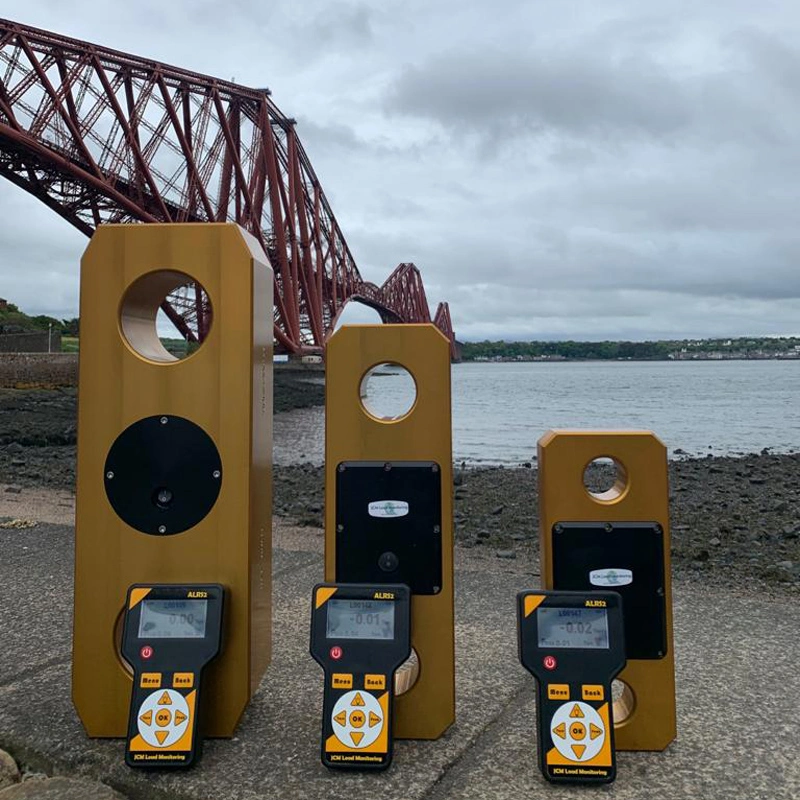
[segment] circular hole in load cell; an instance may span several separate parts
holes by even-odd
[[[614,680],[612,683],[612,712],[615,725],[623,724],[631,715],[635,708],[635,694],[628,684],[620,680]]]
[[[597,457],[587,464],[583,473],[583,481],[585,489],[593,499],[602,502],[610,502],[619,499],[627,488],[628,480],[627,473],[623,465],[615,459],[608,457]]]
[[[131,666],[127,661],[122,654],[122,637],[124,626],[126,608],[124,606],[117,616],[113,630],[113,642],[116,655],[120,665],[127,674],[133,676],[133,670]]]
[[[412,648],[409,658],[404,662],[400,666],[395,673],[394,682],[394,687],[395,695],[400,695],[409,691],[416,683],[419,677],[420,669],[420,664],[417,652]]]
[[[373,366],[363,377],[360,386],[360,397],[363,408],[371,416],[379,420],[392,421],[404,418],[412,409],[417,399],[417,388],[413,377],[409,371],[399,363],[385,362]]]
[[[172,270],[159,270],[142,276],[132,283],[125,292],[120,308],[120,327],[125,340],[136,353],[146,359],[158,363],[170,363],[184,359],[196,351],[208,335],[212,320],[212,310],[209,298],[203,286],[185,273]]]

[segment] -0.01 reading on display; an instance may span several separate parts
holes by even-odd
[[[605,609],[569,608],[554,608],[546,607],[537,609],[538,646],[544,648],[609,649],[607,613]]]
[[[327,604],[326,637],[338,639],[392,639],[394,635],[394,603],[390,601],[360,600],[332,599]]]
[[[138,638],[201,638],[205,635],[206,623],[207,600],[146,600],[142,601]]]

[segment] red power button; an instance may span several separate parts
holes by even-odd
[[[154,651],[152,647],[148,645],[144,645],[140,650],[140,654],[143,659],[148,659],[152,657]]]
[[[330,651],[330,655],[333,660],[338,660],[342,657],[343,653],[341,646],[333,646]]]
[[[555,657],[551,655],[544,656],[543,663],[545,669],[551,670],[555,669],[557,665],[557,661]]]

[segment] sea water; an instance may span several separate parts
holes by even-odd
[[[732,361],[584,362],[465,363],[452,365],[453,459],[473,464],[517,465],[535,460],[537,438],[552,428],[611,429],[650,429],[667,445],[670,456],[739,455],[767,450],[777,453],[800,451],[800,361],[752,360]],[[322,463],[324,451],[324,410],[320,407],[282,413],[275,417],[275,463]],[[370,390],[386,398],[390,407],[402,406],[414,384],[395,372],[385,371],[371,379]]]

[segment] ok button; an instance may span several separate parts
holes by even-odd
[[[350,725],[355,728],[361,728],[365,723],[366,719],[365,715],[363,711],[358,710],[351,712],[350,717]]]
[[[574,722],[570,727],[570,735],[573,739],[578,740],[585,738],[586,734],[586,728],[582,723],[578,722]]]

